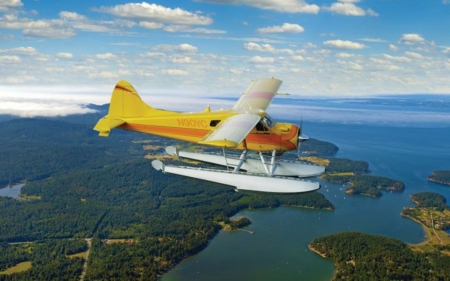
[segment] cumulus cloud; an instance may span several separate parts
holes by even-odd
[[[47,38],[64,39],[72,37],[76,34],[71,27],[66,24],[68,23],[61,19],[45,20],[36,20],[36,21],[25,18],[21,19],[17,18],[9,18],[0,18],[0,28],[11,29],[22,29],[23,35],[32,37]]]
[[[399,62],[410,62],[411,60],[412,59],[402,56],[393,56],[385,54],[383,54],[383,57],[389,60]]]
[[[182,76],[190,74],[186,71],[181,69],[164,69],[163,71],[162,69],[162,74],[173,76]]]
[[[71,59],[73,58],[73,54],[65,52],[59,52],[58,54],[57,52],[57,57],[65,59]]]
[[[20,57],[14,55],[12,56],[0,56],[0,63],[17,63],[21,61]]]
[[[191,52],[197,52],[198,50],[198,48],[194,46],[189,44],[183,43],[184,44],[176,45],[158,45],[153,48],[155,50],[168,51],[172,51]]]
[[[425,58],[421,55],[421,54],[413,52],[407,52],[409,51],[405,52],[405,55],[411,58],[421,60]]]
[[[373,16],[378,16],[378,13],[369,8],[370,9],[365,10],[359,7],[354,4],[360,2],[359,0],[338,0],[338,2],[334,3],[330,6],[329,7],[325,7],[324,9],[333,13],[349,16],[364,16],[368,15]]]
[[[390,44],[389,47],[390,50],[395,52],[398,51],[398,47],[392,44]]]
[[[189,26],[185,25],[170,25],[165,27],[164,26],[164,31],[171,32],[181,32],[190,33],[209,34],[224,34],[227,32],[223,30],[208,29],[204,28],[193,28]]]
[[[23,6],[23,2],[22,4],[21,0],[0,0],[0,7],[11,7],[9,8],[19,7]]]
[[[159,29],[164,27],[164,24],[160,23],[144,21],[141,21],[139,24],[141,27],[149,29]]]
[[[117,59],[117,56],[113,54],[108,52],[109,53],[101,54],[97,54],[96,57],[97,59],[106,60],[113,60]]]
[[[257,29],[257,32],[265,34],[266,33],[300,33],[304,32],[304,28],[297,24],[285,23],[281,26],[273,26],[262,28]]]
[[[410,44],[421,43],[425,41],[425,40],[421,35],[417,34],[403,34],[399,41],[401,43]]]
[[[281,1],[277,0],[195,0],[198,2],[205,2],[221,4],[233,4],[238,5],[240,4],[266,10],[272,10],[280,12],[293,13],[309,13],[316,14],[320,11],[320,7],[314,4],[308,4],[303,0],[285,0]]]
[[[8,53],[22,55],[37,55],[38,53],[38,51],[33,47],[17,47],[19,48],[5,49],[0,49],[0,53]]]
[[[195,25],[208,25],[213,22],[211,18],[177,8],[174,9],[155,4],[150,4],[146,2],[140,3],[129,3],[112,7],[105,7],[95,8],[94,11],[108,13],[112,14],[118,17],[126,18],[145,21],[161,23]]]
[[[243,46],[244,49],[250,51],[254,51],[267,53],[284,54],[288,54],[293,55],[294,53],[294,51],[290,49],[277,49],[271,45],[269,44],[259,44],[252,42],[248,42],[250,43],[245,43]]]
[[[302,61],[305,59],[300,55],[294,55],[296,56],[292,56],[292,59],[295,61]]]
[[[341,49],[354,49],[352,50],[364,49],[366,46],[363,44],[355,42],[344,40],[329,40],[322,43],[326,46],[330,48]]]
[[[250,62],[258,64],[271,63],[272,63],[276,60],[272,57],[267,57],[255,56],[250,59]]]
[[[75,12],[63,11],[59,13],[60,18],[68,20],[72,20],[76,21],[85,20],[88,18]]]

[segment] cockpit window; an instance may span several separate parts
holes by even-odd
[[[273,126],[274,122],[271,117],[267,114],[262,118],[262,123],[263,123],[269,128],[271,128]]]

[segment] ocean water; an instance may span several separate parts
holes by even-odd
[[[385,192],[381,198],[373,198],[344,194],[345,186],[323,182],[320,192],[326,196],[336,207],[335,211],[312,210],[292,207],[258,210],[244,210],[236,215],[248,217],[253,223],[245,229],[254,231],[254,235],[244,231],[232,232],[221,231],[202,252],[186,259],[162,276],[162,281],[189,280],[330,280],[333,274],[334,267],[331,261],[320,257],[306,248],[314,238],[344,231],[355,231],[392,237],[408,243],[418,243],[424,240],[424,231],[420,225],[399,215],[404,206],[412,206],[410,195],[417,192],[430,191],[441,193],[450,203],[450,187],[429,182],[425,179],[435,170],[450,169],[450,98],[438,96],[434,98],[416,96],[407,98],[355,100],[298,100],[294,102],[283,100],[275,105],[275,111],[270,114],[278,120],[299,121],[294,115],[302,116],[304,133],[311,137],[332,142],[340,148],[337,157],[368,161],[371,173],[403,181],[407,187],[403,193],[393,193]],[[278,110],[288,106],[296,109],[285,116]],[[312,108],[324,114],[317,114]]]

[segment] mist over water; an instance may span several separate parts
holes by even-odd
[[[285,111],[282,115],[277,111],[288,105],[277,104],[271,107],[269,113],[278,120],[299,123],[300,118],[292,118],[293,115],[303,116],[303,132],[310,137],[331,142],[340,147],[336,157],[368,161],[371,174],[384,176],[403,181],[407,187],[403,193],[392,193],[384,192],[382,198],[373,198],[344,194],[345,186],[323,182],[320,192],[337,207],[334,211],[312,210],[290,207],[250,211],[246,210],[236,215],[248,217],[253,223],[245,229],[255,231],[253,235],[243,231],[233,232],[221,231],[202,252],[182,262],[163,276],[162,281],[188,280],[330,280],[333,274],[334,267],[331,261],[322,258],[308,250],[307,246],[314,238],[344,231],[357,231],[395,238],[407,243],[418,243],[424,240],[424,232],[421,226],[409,219],[399,216],[404,206],[412,206],[410,195],[417,192],[430,191],[441,193],[450,203],[450,187],[428,182],[427,178],[433,170],[450,169],[450,122],[445,121],[449,116],[447,104],[436,108],[424,106],[419,100],[400,105],[398,101],[383,104],[384,101],[377,101],[353,103],[327,102],[320,106],[328,117],[317,120],[321,114],[308,115],[307,111]],[[403,115],[406,120],[396,119],[383,123],[376,122],[375,114],[364,114],[371,111],[376,112],[386,120]],[[300,108],[305,105],[305,101],[297,101],[301,104],[289,104],[290,108]],[[423,116],[444,116],[435,122],[430,119],[425,120]],[[354,112],[358,112],[357,119],[350,119]],[[326,107],[334,108],[327,112]],[[352,114],[345,114],[353,110]]]

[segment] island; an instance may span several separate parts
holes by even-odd
[[[370,172],[367,161],[359,161],[341,158],[327,158],[313,157],[302,157],[301,159],[320,165],[326,166],[326,172],[321,176],[323,180],[334,183],[341,184],[347,184],[350,186],[344,191],[348,194],[358,194],[373,197],[378,197],[382,196],[382,190],[392,192],[403,192],[405,187],[403,182],[385,177],[366,174]]]
[[[412,219],[424,227],[427,238],[423,243],[408,245],[398,240],[381,236],[365,234],[357,232],[345,232],[317,238],[310,243],[309,248],[322,257],[332,259],[336,268],[333,280],[448,280],[448,268],[450,268],[450,237],[444,230],[450,228],[450,210],[446,203],[445,197],[439,194],[430,191],[411,195],[412,201],[416,203],[417,207],[404,207],[402,215]]]
[[[450,185],[450,170],[438,170],[440,171],[434,171],[428,178],[427,177],[428,181],[434,182],[445,185]]]

